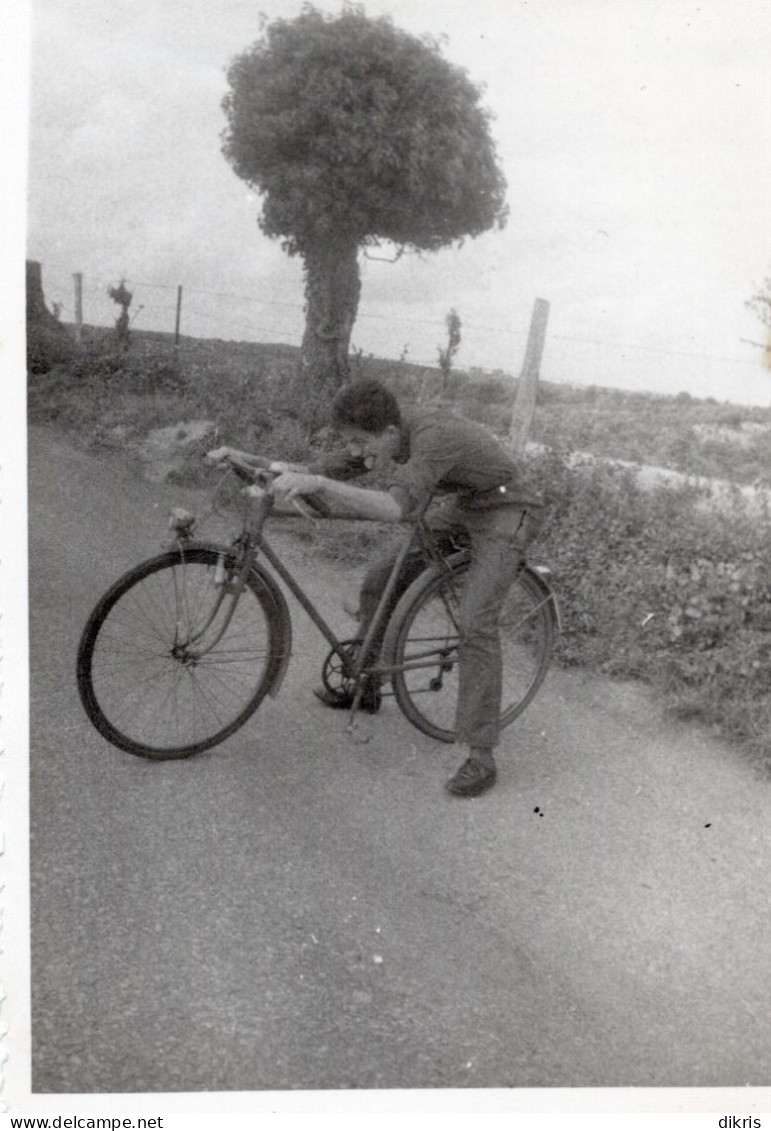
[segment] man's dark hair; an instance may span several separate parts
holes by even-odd
[[[343,386],[334,397],[332,405],[333,420],[337,426],[358,428],[373,434],[380,435],[390,424],[400,428],[402,420],[398,403],[392,393],[378,381],[373,379],[360,379]]]

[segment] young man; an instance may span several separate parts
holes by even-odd
[[[459,687],[456,720],[457,742],[468,747],[469,756],[445,787],[454,794],[466,797],[478,796],[496,783],[495,747],[498,743],[501,702],[501,654],[497,619],[526,547],[538,530],[543,503],[539,495],[526,483],[517,460],[481,425],[442,411],[402,412],[393,394],[376,380],[360,380],[344,386],[333,399],[333,419],[346,450],[307,467],[276,464],[281,473],[273,483],[273,493],[285,500],[309,494],[342,505],[362,517],[384,522],[411,520],[433,495],[450,496],[428,522],[450,544],[459,537],[470,544],[472,557],[460,608]],[[358,639],[363,639],[391,571],[397,550],[387,552],[368,569],[361,588]],[[370,470],[392,468],[387,490],[361,488],[348,481]],[[351,696],[319,689],[314,693],[327,707],[350,708]],[[379,688],[366,687],[360,705],[372,714],[380,708]],[[408,560],[400,593],[423,566],[422,560]],[[229,449],[218,449],[212,457],[225,455]]]

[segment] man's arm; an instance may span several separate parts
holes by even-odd
[[[209,459],[216,461],[231,456],[235,459],[251,466],[264,467],[264,457],[260,456],[227,446],[223,446],[207,453]],[[282,461],[271,461],[270,470],[279,473],[290,471],[301,473],[306,473],[309,469],[307,465],[290,463]]]
[[[345,449],[327,453],[310,463],[304,470],[337,481],[346,481],[360,477],[365,474],[371,469],[363,457],[356,455],[352,455]],[[294,466],[288,470],[295,470]]]
[[[270,470],[278,473],[286,471],[317,474],[336,480],[346,480],[366,474],[370,469],[361,457],[351,455],[344,450],[331,453],[316,460],[309,464],[293,463],[278,460],[271,461]],[[252,466],[264,466],[264,457],[227,446],[223,446],[207,453],[209,458],[215,461],[220,460],[230,455],[235,459]]]
[[[255,456],[249,451],[242,451],[238,448],[230,448],[226,447],[216,448],[212,451],[207,452],[209,459],[224,459],[228,456],[233,456],[234,459],[240,459],[242,464],[248,464],[252,467],[265,467],[265,456]],[[270,467],[271,472],[306,472],[307,468],[305,464],[285,464],[282,459],[271,460]]]
[[[393,496],[387,492],[360,487],[321,476],[298,473],[290,471],[278,476],[272,486],[273,492],[281,499],[291,501],[294,497],[306,495],[317,495],[326,502],[340,504],[359,517],[387,523],[395,523],[403,520],[403,511],[401,506]]]

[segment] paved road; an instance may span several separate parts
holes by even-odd
[[[771,1083],[769,972],[770,790],[734,752],[693,727],[666,722],[642,689],[554,671],[537,701],[506,734],[498,788],[473,802],[452,798],[440,788],[459,756],[411,728],[393,703],[363,724],[372,741],[359,745],[344,734],[344,718],[317,705],[310,694],[325,648],[295,608],[296,649],[283,691],[222,747],[192,760],[154,764],[113,749],[90,727],[77,701],[73,670],[78,633],[97,596],[120,572],[159,548],[169,501],[190,502],[190,492],[142,483],[117,459],[77,453],[52,431],[34,429],[30,437],[34,1091],[99,1092],[422,1087],[757,1086]],[[333,618],[351,579],[308,560],[288,542],[289,553]]]

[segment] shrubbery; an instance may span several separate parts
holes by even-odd
[[[592,451],[596,455],[668,467],[689,475],[727,479],[750,484],[767,470],[771,451],[771,411],[759,407],[738,409],[698,401],[688,395],[668,398],[642,394],[619,394],[614,390],[585,390],[580,398],[564,401],[548,386],[548,392],[540,397],[531,438],[550,446]],[[718,441],[699,435],[699,427],[706,426],[733,430],[736,442]],[[745,421],[762,425],[755,435],[743,438],[740,427]]]
[[[28,386],[28,416],[32,422],[51,421],[97,437],[114,424],[134,423],[132,408],[136,409],[138,400],[144,409],[148,400],[159,399],[163,405],[161,416],[171,408],[165,397],[176,403],[185,384],[185,379],[173,357],[160,355],[151,349],[131,352],[119,348],[108,337],[101,337],[84,345],[69,362],[56,364],[47,372],[31,374]]]

